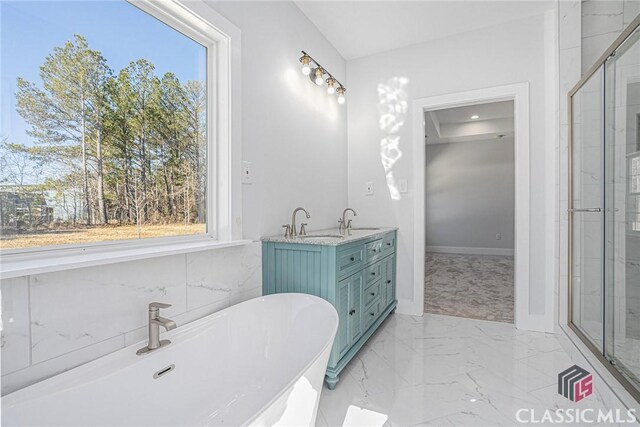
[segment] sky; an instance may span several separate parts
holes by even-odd
[[[61,46],[76,33],[86,37],[90,48],[101,52],[111,69],[116,73],[130,62],[139,59],[147,59],[156,66],[156,74],[160,76],[169,71],[174,73],[181,82],[205,79],[206,49],[197,43],[123,0],[45,1],[20,0],[16,1],[0,0],[0,81],[1,87],[0,136],[9,138],[10,142],[30,145],[34,143],[26,133],[28,126],[15,110],[16,78],[21,77],[40,86],[39,68],[55,46]]]

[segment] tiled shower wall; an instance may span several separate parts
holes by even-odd
[[[559,1],[558,15],[559,25],[558,31],[559,53],[559,130],[560,134],[558,140],[557,189],[559,210],[557,214],[558,247],[557,256],[558,276],[557,294],[559,323],[566,324],[567,314],[568,250],[568,240],[567,236],[568,220],[567,210],[568,205],[568,133],[567,94],[581,78],[581,0]]]
[[[568,219],[567,211],[568,203],[568,151],[567,94],[583,75],[597,60],[611,44],[640,12],[640,0],[560,0],[558,4],[559,69],[559,105],[560,117],[557,174],[557,189],[559,210],[556,217],[559,236],[557,265],[558,269],[558,297],[559,309],[558,314],[560,323],[566,323],[567,315],[567,289],[568,243],[567,239]]]
[[[3,331],[2,336],[2,395],[77,366],[145,339],[147,332],[147,304],[153,300],[173,304],[161,314],[176,321],[180,326],[236,303],[261,295],[261,243],[255,242],[247,245],[180,255],[175,255],[8,279],[1,282]]]
[[[583,74],[588,70],[640,12],[640,1],[636,0],[588,0],[582,1],[581,14],[581,53],[582,59],[581,70]]]

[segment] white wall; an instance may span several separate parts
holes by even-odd
[[[244,238],[252,239],[281,232],[281,225],[289,221],[292,210],[299,205],[308,208],[313,218],[308,220],[310,229],[332,226],[347,202],[347,169],[346,109],[337,105],[321,88],[314,87],[299,71],[300,50],[305,49],[345,83],[345,61],[292,2],[220,3],[209,3],[234,24],[226,22],[221,29],[233,35],[232,103],[237,124],[234,128],[234,144],[242,143],[243,159],[253,162],[254,184],[242,186]],[[7,393],[122,348],[144,338],[148,302],[158,300],[174,304],[164,314],[181,325],[261,293],[261,243],[246,246],[23,277],[2,281],[2,301],[4,330],[2,336],[2,394]],[[187,3],[204,17],[221,22],[217,13],[201,2]]]
[[[426,197],[425,222],[427,251],[446,251],[455,248],[464,248],[466,253],[513,253],[514,243],[515,193],[515,166],[513,138],[426,145],[426,174],[425,181]],[[503,251],[483,251],[483,249],[500,249]],[[496,240],[496,234],[501,234],[501,240]]]
[[[350,61],[347,66],[349,85],[348,111],[349,119],[349,202],[369,223],[399,227],[398,268],[398,296],[401,302],[413,305],[413,185],[409,181],[409,192],[393,200],[387,186],[381,158],[381,140],[385,135],[380,126],[379,91],[385,92],[389,85],[396,86],[406,79],[405,94],[397,93],[395,98],[402,99],[405,95],[408,109],[413,99],[528,81],[530,90],[530,141],[531,189],[530,236],[522,236],[530,241],[530,301],[529,310],[531,315],[552,316],[553,280],[554,264],[546,258],[553,255],[554,233],[539,232],[553,226],[553,213],[548,214],[547,209],[555,204],[553,189],[555,178],[552,165],[550,174],[546,167],[549,156],[553,164],[556,132],[554,118],[558,116],[555,107],[555,61],[557,49],[554,38],[556,22],[543,14],[510,23]],[[392,171],[396,179],[408,179],[413,176],[412,163],[412,126],[410,114],[406,114],[397,124],[401,125],[397,135],[402,156],[394,163]],[[376,193],[372,196],[364,195],[364,185],[366,181],[374,182]]]
[[[251,238],[282,233],[281,225],[290,222],[292,212],[298,205],[307,208],[311,215],[308,230],[337,226],[337,220],[347,203],[347,172],[346,106],[337,105],[334,96],[327,96],[326,87],[316,87],[300,71],[300,50],[306,50],[346,86],[346,62],[292,2],[215,2],[208,3],[242,30],[242,85],[243,159],[252,162],[254,173],[254,185],[244,185],[244,235]]]

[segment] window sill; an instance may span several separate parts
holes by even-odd
[[[7,279],[30,275],[47,273],[71,269],[103,265],[180,254],[227,248],[249,244],[251,240],[220,241],[210,240],[158,244],[144,247],[103,249],[98,251],[85,252],[69,251],[59,254],[43,253],[26,256],[14,255],[4,256],[0,264],[0,279]]]

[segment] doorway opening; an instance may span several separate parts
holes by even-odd
[[[515,195],[515,117],[513,100],[503,100],[424,110],[425,159],[424,216],[425,238],[424,312],[438,314],[514,323],[515,281],[515,266],[514,259],[516,206]]]

